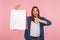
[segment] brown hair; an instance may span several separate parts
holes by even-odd
[[[34,22],[35,21],[33,13],[34,8],[37,8],[38,12],[38,13],[37,17],[40,18],[39,12],[40,14],[38,7],[37,6],[33,6],[33,7],[31,11],[32,21]]]

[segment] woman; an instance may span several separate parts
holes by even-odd
[[[40,14],[39,10],[37,6],[33,6],[31,13],[31,16],[27,17],[28,27],[29,28],[25,30],[25,35],[24,35],[26,40],[44,40],[44,31],[43,26],[47,25],[47,26],[51,25],[51,22],[43,17],[40,16]]]

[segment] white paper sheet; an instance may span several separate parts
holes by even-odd
[[[16,29],[14,30],[25,30],[26,28],[26,10],[11,10],[10,21],[10,29],[12,30]]]

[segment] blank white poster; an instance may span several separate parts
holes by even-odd
[[[14,30],[25,30],[26,28],[26,10],[11,10],[10,21],[10,29],[12,30],[16,29]]]

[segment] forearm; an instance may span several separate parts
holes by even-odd
[[[45,20],[39,20],[40,23],[48,24],[47,23]]]

